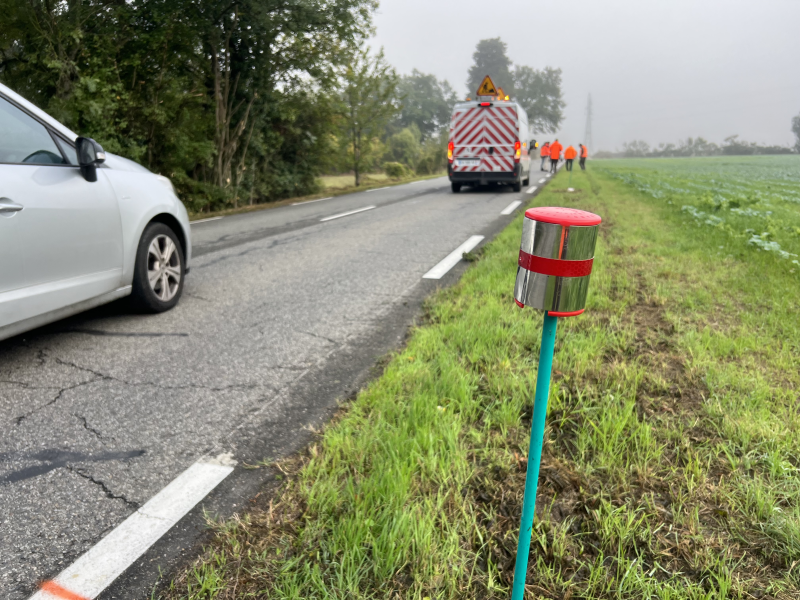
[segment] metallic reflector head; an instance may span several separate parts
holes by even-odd
[[[514,295],[518,305],[545,310],[556,316],[570,316],[584,312],[599,227],[601,218],[595,214],[575,209],[554,207],[528,209],[525,214]]]

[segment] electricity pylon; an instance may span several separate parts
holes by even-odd
[[[586,147],[593,150],[592,127],[592,98],[590,93],[587,100],[586,115],[586,122],[584,138],[584,143]]]

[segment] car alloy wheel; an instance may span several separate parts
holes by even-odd
[[[181,277],[181,263],[175,243],[164,234],[155,236],[148,249],[147,268],[147,277],[152,291],[161,302],[168,302],[173,299],[180,289]]]

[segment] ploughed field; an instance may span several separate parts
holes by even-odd
[[[800,207],[800,156],[663,160],[590,161],[588,172],[575,171],[567,193],[569,173],[562,171],[534,203],[579,207],[603,215],[587,313],[560,322],[528,579],[529,598],[788,599],[800,597]],[[435,295],[405,348],[388,359],[383,374],[358,395],[304,454],[270,467],[284,476],[281,490],[253,499],[252,508],[230,521],[214,524],[216,535],[194,565],[173,577],[161,592],[167,598],[507,598],[513,573],[542,315],[515,307],[512,296],[522,216],[478,254],[459,284]]]

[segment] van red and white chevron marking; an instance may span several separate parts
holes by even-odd
[[[514,172],[514,145],[518,138],[518,120],[515,108],[511,106],[494,105],[489,107],[467,106],[455,109],[451,119],[450,138],[454,145],[453,158],[453,172]],[[471,166],[459,165],[459,158],[479,158],[481,162]]]

